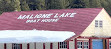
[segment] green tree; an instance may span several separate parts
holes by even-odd
[[[30,10],[42,10],[46,9],[45,2],[45,0],[27,0],[28,2],[28,4],[30,8]]]
[[[89,0],[69,0],[72,1],[70,5],[71,8],[85,8],[89,7]]]
[[[46,9],[45,2],[45,0],[36,0],[36,3],[37,7],[35,7],[39,10],[43,10]]]
[[[101,1],[99,0],[89,0],[90,4],[90,8],[94,8],[103,7],[101,5]]]
[[[60,0],[60,5],[61,9],[69,8],[68,7],[69,5],[69,1],[67,0]]]
[[[48,7],[47,5],[48,9],[63,9],[68,8],[69,4],[69,0],[48,0]]]
[[[21,11],[20,4],[20,0],[11,0],[11,3],[14,7],[16,12],[17,11]]]
[[[22,12],[23,11],[29,11],[30,9],[26,0],[20,0],[20,4]]]
[[[60,5],[60,0],[49,0],[49,9],[60,9],[61,8]]]
[[[15,10],[13,6],[14,5],[12,5],[10,0],[9,1],[5,0],[1,0],[0,3],[0,13],[13,11]]]
[[[106,0],[106,1],[105,5],[106,3],[105,7],[104,7],[111,17],[111,0]]]

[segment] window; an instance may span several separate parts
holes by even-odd
[[[95,20],[95,27],[103,27],[103,21],[101,20]]]
[[[77,44],[77,49],[89,49],[89,46],[88,41],[78,41]]]
[[[88,42],[84,42],[84,49],[88,49]]]
[[[22,49],[22,45],[20,44],[14,44],[16,43],[12,44],[12,49]]]
[[[99,21],[99,27],[102,27],[103,26],[103,22],[101,21]]]
[[[59,42],[59,47],[62,48],[67,48],[67,42]]]
[[[95,27],[98,27],[98,20],[95,20]]]
[[[78,48],[82,48],[82,42],[77,42],[77,46]]]
[[[109,49],[111,49],[111,42],[109,42]]]

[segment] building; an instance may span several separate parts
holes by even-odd
[[[58,31],[71,31],[75,33],[77,35],[75,36],[74,36],[66,40],[66,42],[55,42],[39,43],[18,43],[20,44],[14,43],[1,43],[0,45],[0,49],[111,49],[111,38],[110,40],[111,34],[111,19],[107,12],[106,12],[104,8],[82,8],[78,9],[69,9],[53,10],[47,10],[33,11],[29,11],[13,12],[7,12],[3,13],[0,17],[0,30],[34,30],[32,29],[41,30]]]

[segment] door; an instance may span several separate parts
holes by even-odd
[[[92,44],[92,48],[95,49],[103,49],[103,43],[102,39],[93,39]]]

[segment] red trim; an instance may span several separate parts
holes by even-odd
[[[69,41],[67,41],[67,49],[69,49]]]
[[[50,49],[53,49],[53,43],[50,43]]]
[[[58,43],[58,49],[59,49],[59,41]]]
[[[78,36],[80,37],[76,37],[79,38],[90,39],[111,39],[111,38],[107,38],[97,37],[88,37]]]
[[[6,49],[6,43],[4,43],[4,49]]]
[[[92,39],[89,39],[89,49],[92,49]]]
[[[45,49],[45,43],[43,43],[43,49]]]
[[[69,40],[72,41],[74,40]]]
[[[79,40],[75,39],[75,46],[76,48],[75,49],[77,49],[77,47],[78,47],[77,42],[82,42],[82,46],[81,44],[82,48],[83,49],[84,49],[84,42],[88,42],[88,49],[90,49],[89,44],[90,46],[90,41],[88,40]]]
[[[13,49],[13,42],[12,44],[12,49]]]
[[[22,49],[22,44],[20,44],[20,49]]]
[[[84,41],[82,41],[82,45],[83,43],[82,48],[83,49],[84,49]]]
[[[36,49],[36,42],[33,44],[35,45],[35,49]]]
[[[74,43],[75,47],[74,45],[75,49],[77,49],[77,38],[75,38],[75,45]]]
[[[12,42],[12,49],[13,49],[14,42],[13,44]]]
[[[28,42],[27,47],[27,49],[31,48],[28,46],[30,46]]]
[[[107,49],[109,49],[109,39],[107,39]]]

